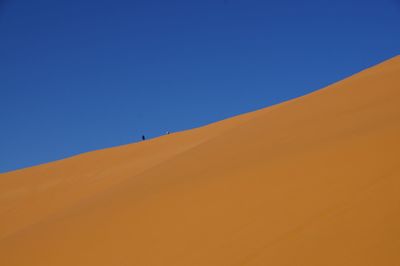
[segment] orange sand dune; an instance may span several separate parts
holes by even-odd
[[[367,266],[400,266],[400,56],[390,60],[322,90],[288,102],[196,129],[169,135],[148,141],[89,153],[48,164],[0,175],[0,265],[75,266],[125,265],[168,266],[254,266],[259,265],[322,266],[354,265]]]

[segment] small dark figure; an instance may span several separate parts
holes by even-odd
[[[142,135],[142,141],[144,141],[146,139],[144,135]]]

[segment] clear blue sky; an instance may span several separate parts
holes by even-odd
[[[156,0],[0,0],[0,173],[63,158],[83,152],[138,141],[142,133],[151,138],[168,131],[178,131],[199,126],[264,107],[311,92],[400,53],[400,0]]]

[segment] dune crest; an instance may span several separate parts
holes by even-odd
[[[400,264],[400,57],[398,56],[321,90],[290,101],[203,127],[165,136],[153,140],[88,153],[55,162],[0,175],[0,263],[7,266],[120,265],[188,266],[255,265],[358,266],[396,266]]]

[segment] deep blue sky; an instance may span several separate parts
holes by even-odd
[[[165,0],[0,0],[0,173],[62,158],[83,152],[137,141],[143,133],[151,138],[169,131],[178,131],[203,125],[232,116],[264,107],[311,92],[400,53],[400,0],[392,0]]]

